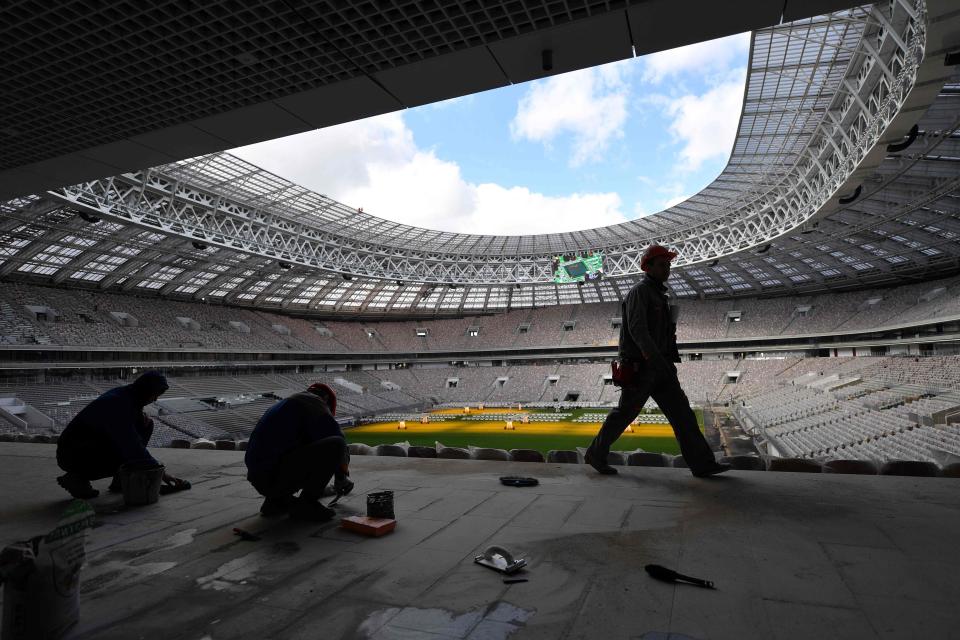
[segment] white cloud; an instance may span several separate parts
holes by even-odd
[[[555,76],[534,82],[519,102],[516,114],[510,125],[511,132],[514,138],[549,144],[565,133],[572,136],[572,150],[569,162],[573,168],[600,159],[612,141],[622,137],[627,115],[628,84],[624,77],[626,69],[623,61]]]
[[[398,164],[413,156],[417,150],[411,132],[406,126],[400,113],[392,113],[363,120],[238,148],[233,153],[281,176],[330,196],[370,181],[370,171],[377,163]]]
[[[641,217],[665,210],[692,197],[684,182],[678,180],[655,183],[644,176],[640,176],[640,181],[649,186],[650,190],[642,199],[635,202],[633,212],[637,217]]]
[[[464,180],[458,164],[438,158],[433,151],[418,148],[400,113],[394,113],[236,149],[233,153],[276,174],[376,216],[424,227],[452,231],[491,234],[524,234],[578,230],[626,221],[617,193],[576,193],[560,197],[544,195],[519,186],[509,187],[491,183],[475,184]]]
[[[637,201],[634,205],[633,212],[635,217],[640,218],[644,217],[651,214],[653,212],[648,209],[643,202]]]
[[[643,79],[648,82],[659,83],[666,78],[684,73],[691,72],[702,78],[712,73],[722,73],[741,58],[745,59],[750,43],[750,32],[744,33],[650,54],[643,57]]]
[[[723,160],[728,157],[735,139],[742,105],[745,77],[745,73],[741,73],[740,78],[719,84],[701,95],[685,95],[667,102],[665,111],[672,120],[669,126],[670,133],[683,145],[679,153],[680,162],[677,168],[683,171],[696,171],[705,161],[718,158]]]
[[[687,181],[707,165],[710,169],[729,158],[735,138],[741,112],[750,40],[750,32],[657,53],[644,57],[642,79],[650,87],[660,84],[659,92],[645,92],[639,101],[660,111],[666,120],[666,128],[674,144],[674,160],[663,181],[656,189],[664,197],[659,206],[667,208],[685,200],[697,189]]]
[[[690,198],[690,195],[679,195],[668,199],[663,203],[662,208],[663,210],[667,209],[684,201]]]
[[[622,201],[617,193],[596,193],[576,194],[560,197],[551,197],[531,191],[524,187],[505,188],[495,184],[481,184],[476,187],[478,198],[477,207],[468,218],[469,222],[464,231],[480,233],[525,234],[579,230],[619,223],[626,220],[620,209]]]

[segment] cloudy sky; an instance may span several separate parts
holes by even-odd
[[[575,230],[617,223],[662,210],[698,191],[722,171],[732,146],[741,109],[749,46],[748,33],[385,115],[236,149],[233,153],[281,176],[377,216],[430,228],[471,233],[522,234]]]

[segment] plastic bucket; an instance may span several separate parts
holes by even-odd
[[[165,470],[163,465],[152,463],[129,463],[122,466],[119,471],[120,478],[125,504],[129,506],[135,506],[152,504],[158,501],[162,480]]]
[[[391,519],[395,517],[394,510],[394,495],[392,491],[383,491],[367,494],[367,516],[373,518],[387,518]]]

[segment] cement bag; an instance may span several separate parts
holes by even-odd
[[[6,547],[0,554],[0,575],[4,584],[2,640],[50,640],[63,637],[79,621],[79,574],[85,559],[85,547],[88,531],[93,526],[95,514],[93,509],[86,501],[74,500],[63,515],[55,529],[45,536],[38,536],[28,541]]]

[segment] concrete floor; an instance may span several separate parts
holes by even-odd
[[[147,507],[125,510],[115,495],[92,500],[100,516],[88,544],[88,565],[82,573],[79,637],[114,638],[586,638],[960,638],[960,481],[949,479],[843,476],[735,471],[715,480],[698,480],[679,468],[625,468],[618,477],[601,477],[583,466],[371,457],[354,457],[355,494],[338,509],[345,514],[364,511],[364,493],[383,488],[395,490],[399,527],[383,539],[366,539],[339,530],[335,523],[313,525],[258,518],[259,498],[245,481],[241,452],[162,450],[155,452],[174,474],[191,479],[195,488]],[[53,445],[0,444],[0,540],[3,544],[50,530],[67,501],[57,485]],[[501,544],[528,560],[527,583],[505,585],[499,574],[474,564],[472,558],[489,544]],[[654,582],[642,569],[651,562],[715,581],[717,591]],[[504,474],[534,475],[542,482],[535,488],[506,488],[497,481]],[[243,542],[231,533],[236,525],[263,537],[259,542]]]

